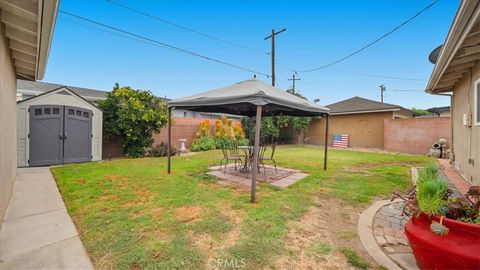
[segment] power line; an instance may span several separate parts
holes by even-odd
[[[395,76],[383,75],[375,74],[363,73],[345,70],[332,68],[327,68],[327,69],[335,71],[347,73],[356,75],[370,77],[383,78],[399,80],[419,81],[429,81],[425,79],[414,78],[404,77]]]
[[[388,36],[396,31],[417,17],[437,3],[440,0],[435,0],[427,6],[405,21],[403,22],[399,25],[378,38],[357,50],[335,61],[325,65],[316,68],[300,71],[298,72],[310,72],[318,70],[327,68],[343,61],[357,54],[373,45]]]
[[[134,8],[128,6],[118,2],[111,0],[106,0],[106,1],[125,9],[130,11],[150,18],[169,25],[201,36],[217,41],[233,46],[247,50],[267,55],[270,53],[261,50],[250,47],[240,44],[223,39],[197,30],[181,25],[159,17]]]
[[[268,74],[233,64],[229,63],[225,61],[210,57],[202,55],[198,53],[194,52],[161,42],[144,36],[123,30],[119,28],[112,26],[99,22],[77,15],[61,10],[59,10],[60,13],[94,24],[99,25],[103,27],[117,31],[121,33],[153,43],[163,48],[174,50],[180,52],[194,56],[200,58],[211,61],[228,66],[255,74],[259,74],[266,77],[270,77]]]

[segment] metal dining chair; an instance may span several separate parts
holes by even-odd
[[[273,163],[275,170],[276,175],[277,173],[277,168],[276,161],[274,159],[275,150],[276,146],[276,142],[272,143],[272,150],[270,156],[264,157],[265,153],[264,152],[261,158],[261,161],[258,162],[261,163],[264,168],[265,168],[264,162],[267,161],[271,161]]]
[[[236,155],[230,155],[230,149],[224,144],[220,144],[223,155],[223,159],[221,160],[220,169],[220,170],[222,169],[222,165],[224,165],[224,173],[226,173],[227,166],[229,162],[230,161],[234,161],[235,166],[235,170],[237,170],[237,163],[239,160],[241,164],[241,159],[239,155],[235,156]]]

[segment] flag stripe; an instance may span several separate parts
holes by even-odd
[[[333,140],[333,145],[334,147],[343,148],[348,148],[348,143],[349,139],[348,134],[340,134],[342,135],[335,134]]]

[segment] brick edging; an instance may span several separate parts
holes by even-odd
[[[383,252],[381,248],[375,239],[374,234],[372,229],[374,217],[378,210],[387,205],[393,202],[401,201],[399,200],[382,200],[380,201],[374,202],[371,206],[361,213],[359,217],[357,228],[361,243],[365,249],[374,260],[378,264],[387,268],[391,270],[401,270],[401,268]]]

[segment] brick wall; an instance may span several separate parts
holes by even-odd
[[[172,127],[172,144],[175,148],[179,149],[179,139],[187,139],[186,146],[188,148],[190,147],[198,129],[199,123],[205,120],[210,120],[211,126],[211,134],[213,135],[215,119],[195,118],[181,117],[175,117],[174,119],[175,123]],[[113,138],[108,142],[104,142],[103,147],[103,159],[108,159],[110,155],[113,158],[118,157],[122,157],[123,155],[121,148],[121,138]],[[161,129],[160,133],[154,135],[153,137],[154,141],[153,146],[162,143],[160,142],[168,143],[168,130],[166,126]],[[236,125],[241,124],[240,120],[233,120],[232,125]]]
[[[451,134],[450,117],[442,117],[440,118],[433,118],[395,119],[386,119],[384,123],[384,149],[388,151],[412,154],[427,154],[432,144],[442,138],[447,140],[447,149],[451,142]]]
[[[186,117],[184,118],[178,117],[180,118],[174,118],[175,123],[172,127],[172,145],[178,149],[179,145],[179,139],[187,139],[186,146],[188,148],[190,147],[198,129],[199,123],[203,121],[209,119],[199,118],[190,118]],[[168,141],[168,135],[167,126],[161,129],[160,133],[153,136],[154,140],[154,145],[159,144],[162,142],[167,143]],[[210,119],[212,135],[213,133],[215,119]],[[232,125],[237,125],[241,122],[237,120],[233,120]]]

